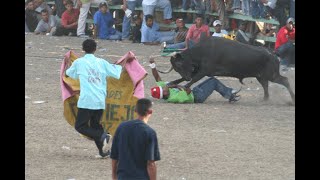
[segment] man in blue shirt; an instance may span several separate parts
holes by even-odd
[[[156,132],[147,124],[152,113],[152,102],[148,99],[142,98],[137,101],[135,112],[138,114],[138,119],[132,120],[127,121],[120,124],[117,129],[112,143],[111,152],[110,158],[112,158],[112,179],[125,180],[131,179],[148,180],[156,180],[156,165],[155,161],[160,160],[160,155],[158,143],[157,136]]]
[[[158,24],[154,22],[153,17],[153,16],[149,14],[145,16],[145,20],[142,25],[141,32],[141,42],[146,45],[158,45],[163,42],[167,42],[165,43],[170,44],[174,43],[175,36],[175,32],[173,31],[160,32],[159,29],[160,29]]]
[[[111,153],[106,150],[107,145],[112,135],[106,133],[100,123],[101,116],[105,107],[107,91],[107,84],[106,77],[113,77],[119,80],[122,70],[122,66],[120,65],[111,64],[107,61],[103,59],[98,58],[93,55],[96,50],[97,45],[95,41],[91,39],[87,39],[82,43],[82,47],[86,54],[82,57],[74,61],[70,68],[70,62],[67,66],[66,71],[66,75],[74,79],[80,79],[80,94],[79,99],[77,103],[78,111],[75,124],[75,129],[80,133],[84,135],[93,139],[99,151],[99,154],[103,157],[107,156]],[[124,65],[128,58],[121,64]]]
[[[121,40],[121,33],[115,29],[113,28],[114,22],[114,20],[111,13],[108,11],[108,7],[107,2],[104,1],[99,4],[99,11],[97,11],[94,15],[94,26],[95,24],[93,38],[94,38],[98,37],[99,39],[116,40]]]

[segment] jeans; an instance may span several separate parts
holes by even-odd
[[[280,59],[281,59],[280,64],[288,66],[290,64],[295,64],[295,47],[291,41],[288,41],[288,42],[282,45],[276,49],[276,54],[279,55]]]
[[[240,9],[240,0],[233,0],[233,4],[232,9]]]
[[[187,10],[188,9],[190,4],[190,0],[182,0],[182,9]]]
[[[80,133],[95,140],[95,142],[99,142],[103,133],[104,133],[104,130],[101,124],[100,125],[100,120],[103,112],[102,108],[101,110],[94,110],[88,109],[78,108],[78,111],[75,124],[75,129]],[[90,122],[90,127],[89,125]]]
[[[242,3],[242,9],[244,14],[247,15],[251,15],[250,8],[250,0],[243,0]]]
[[[205,8],[206,10],[205,3],[201,0],[191,0],[191,8],[196,10],[198,14],[200,14],[204,15],[205,13]]]
[[[229,99],[231,98],[232,94],[232,88],[227,87],[223,84],[217,79],[213,77],[211,77],[201,83],[195,87],[194,87],[192,91],[194,96],[194,102],[197,103],[203,103],[213,92],[215,90],[223,96],[224,98]]]
[[[129,39],[130,30],[131,20],[132,17],[128,18],[128,17],[124,15],[122,27],[122,39]],[[135,11],[135,7],[137,7],[141,6],[142,0],[137,0],[133,1],[127,1],[127,8],[131,10],[133,12]]]
[[[150,15],[154,15],[154,12],[155,8],[159,8],[163,9],[163,18],[166,19],[171,19],[172,17],[172,11],[171,4],[169,0],[159,0],[156,5],[146,5],[142,3],[143,12],[144,16],[150,14]],[[143,23],[145,20],[145,18],[143,18]]]
[[[253,18],[264,18],[265,16],[265,8],[263,4],[260,0],[255,0],[251,1],[252,10],[251,13]]]
[[[168,44],[173,44],[174,42],[175,34],[176,33],[172,31],[169,31],[165,32],[158,32],[159,34],[159,38],[156,40],[159,41],[162,43],[162,42],[166,42]]]
[[[181,43],[171,44],[166,46],[166,48],[177,49],[183,49],[187,46],[185,46],[185,42],[179,42]],[[192,40],[189,40],[189,48],[192,48],[195,44]]]
[[[295,18],[295,0],[290,0],[290,5],[289,16]]]
[[[121,40],[121,37],[122,33],[118,31],[116,31],[115,34],[111,35],[110,34],[107,38],[107,40]]]

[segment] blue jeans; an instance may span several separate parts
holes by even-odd
[[[290,0],[290,5],[289,16],[295,18],[295,0]]]
[[[223,96],[224,98],[229,99],[232,95],[232,88],[227,87],[223,84],[217,79],[213,77],[211,77],[201,83],[192,89],[192,90],[194,97],[194,102],[197,103],[203,103],[213,92],[215,90]]]
[[[166,48],[175,49],[183,49],[187,46],[185,46],[185,42],[179,42],[181,43],[171,44],[166,46]],[[195,44],[192,40],[189,40],[189,48],[192,48]]]
[[[265,11],[266,11],[264,6],[263,3],[262,4],[260,0],[254,0],[252,1],[251,2],[252,9],[251,12],[253,18],[264,18],[265,16]]]
[[[175,33],[174,31],[169,31],[165,32],[157,32],[159,33],[159,37],[157,41],[160,41],[162,44],[162,42],[166,42],[168,44],[172,44],[174,43]]]
[[[190,0],[182,0],[182,7],[185,11],[186,10],[188,9],[190,4]]]
[[[250,8],[250,0],[243,0],[242,3],[242,9],[244,14],[247,15],[251,15]]]
[[[191,0],[191,8],[196,10],[197,13],[200,14],[204,15],[205,13],[205,8],[206,10],[205,4],[206,3],[201,0]]]
[[[278,54],[281,60],[280,63],[281,65],[285,65],[288,66],[290,64],[294,64],[295,62],[295,47],[291,41],[288,41],[288,42],[282,45],[276,49],[276,54]]]
[[[171,19],[172,17],[172,11],[171,4],[169,0],[159,0],[156,5],[148,5],[142,4],[143,12],[144,16],[150,14],[150,15],[154,15],[154,12],[155,8],[159,8],[163,9],[163,18],[166,19]],[[145,18],[143,18],[143,21],[145,21]]]
[[[240,9],[241,8],[240,5],[240,0],[233,0],[233,4],[232,9]]]
[[[111,40],[121,40],[121,35],[122,33],[118,31],[116,31],[116,33],[112,35],[111,35],[106,39]]]
[[[124,15],[122,27],[122,39],[129,39],[130,29],[131,21],[131,17],[129,18]],[[131,10],[133,12],[135,11],[135,7],[137,7],[141,6],[142,0],[137,0],[133,1],[127,1],[127,8]]]

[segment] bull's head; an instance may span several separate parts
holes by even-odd
[[[171,57],[170,61],[174,70],[180,74],[182,78],[183,78],[187,81],[190,81],[192,78],[193,67],[190,59],[189,58],[185,58],[179,53],[178,53]]]

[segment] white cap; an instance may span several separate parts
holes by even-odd
[[[289,20],[286,21],[287,24],[291,22],[294,24],[295,24],[295,22],[294,18],[291,17],[287,19]]]
[[[218,25],[222,25],[221,21],[219,20],[215,20],[213,23],[213,25],[214,27]]]

